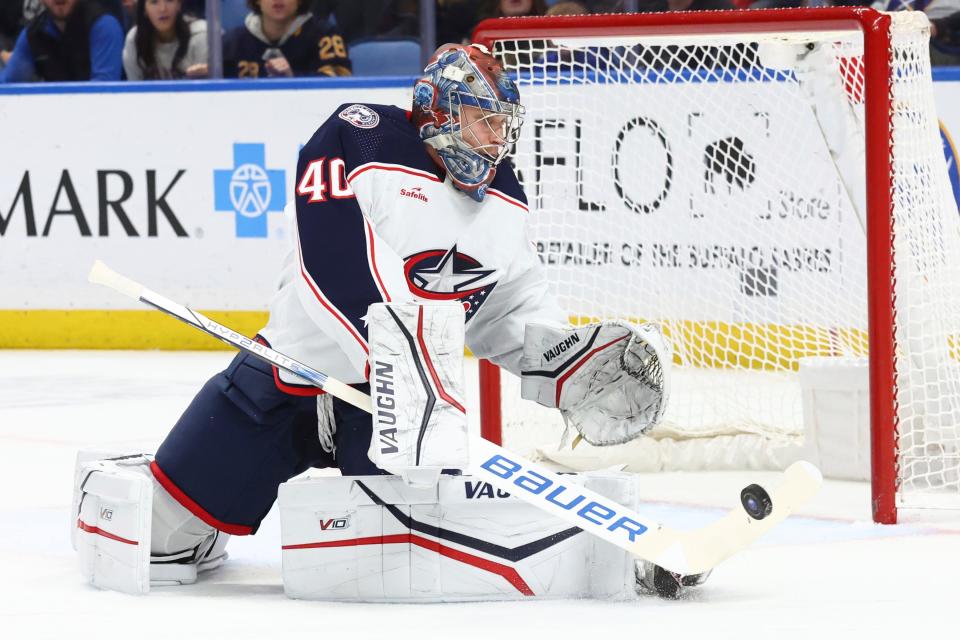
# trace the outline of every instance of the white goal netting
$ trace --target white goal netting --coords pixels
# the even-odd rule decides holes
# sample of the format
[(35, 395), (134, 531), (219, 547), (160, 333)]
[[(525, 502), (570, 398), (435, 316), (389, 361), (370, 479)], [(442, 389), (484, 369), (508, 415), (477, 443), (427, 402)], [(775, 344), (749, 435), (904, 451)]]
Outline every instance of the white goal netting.
[[(925, 17), (915, 11), (893, 15), (891, 91), (893, 180), (893, 230), (894, 275), (868, 265), (866, 234), (868, 184), (865, 175), (863, 36), (860, 30), (724, 35), (523, 38), (522, 33), (495, 42), (494, 50), (517, 78), (528, 116), (512, 159), (530, 202), (530, 233), (558, 296), (576, 323), (610, 317), (659, 322), (674, 345), (674, 387), (664, 423), (647, 439), (619, 447), (547, 452), (553, 459), (578, 468), (623, 463), (637, 470), (778, 466), (804, 431), (798, 368), (801, 358), (815, 356), (858, 358), (868, 356), (868, 287), (886, 287), (894, 292), (896, 386), (888, 390), (895, 400), (902, 500), (941, 505), (945, 495), (960, 502), (960, 367), (955, 340), (960, 333), (960, 219), (950, 191), (933, 102)], [(554, 448), (563, 426), (553, 413), (518, 400), (518, 382), (505, 374), (504, 443), (525, 451)]]

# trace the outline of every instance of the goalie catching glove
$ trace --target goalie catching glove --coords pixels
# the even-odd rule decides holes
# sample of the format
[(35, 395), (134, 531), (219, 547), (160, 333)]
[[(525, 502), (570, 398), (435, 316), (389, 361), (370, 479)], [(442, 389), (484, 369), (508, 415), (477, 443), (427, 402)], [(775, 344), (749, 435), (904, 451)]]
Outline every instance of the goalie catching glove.
[(655, 324), (646, 324), (636, 327), (626, 322), (610, 321), (575, 328), (536, 324), (526, 325), (521, 371), (521, 396), (560, 410), (567, 427), (576, 429), (584, 440), (595, 446), (615, 445), (629, 441), (647, 432), (659, 422), (665, 409), (669, 393), (670, 347)]

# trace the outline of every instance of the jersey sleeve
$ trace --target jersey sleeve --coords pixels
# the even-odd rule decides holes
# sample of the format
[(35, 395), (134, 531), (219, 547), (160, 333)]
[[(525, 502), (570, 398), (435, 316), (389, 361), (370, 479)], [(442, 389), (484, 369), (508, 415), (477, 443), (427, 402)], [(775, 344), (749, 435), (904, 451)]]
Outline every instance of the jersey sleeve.
[(368, 351), (365, 318), (369, 304), (409, 297), (408, 291), (395, 284), (402, 281), (402, 260), (378, 235), (362, 210), (360, 202), (347, 180), (348, 173), (357, 161), (350, 139), (344, 140), (340, 119), (333, 115), (300, 152), (295, 190), (296, 214), (296, 246), (299, 263), (296, 285), (298, 299), (319, 330), (336, 341), (358, 372), (365, 376)]
[(27, 82), (32, 80), (35, 70), (35, 62), (27, 40), (27, 31), (24, 27), (20, 32), (17, 38), (10, 58), (7, 64), (0, 72), (0, 83), (6, 83)]
[(496, 364), (519, 376), (525, 329), (526, 324), (532, 322), (568, 325), (568, 318), (549, 289), (546, 275), (532, 244), (524, 237), (517, 251), (517, 257), (507, 269), (505, 278), (500, 280), (469, 327), (467, 333), (467, 345), (477, 357), (489, 359)]
[(92, 26), (89, 37), (90, 67), (90, 81), (120, 81), (122, 76), (122, 52), (124, 44), (124, 33), (118, 21), (114, 16), (107, 14), (97, 19)]

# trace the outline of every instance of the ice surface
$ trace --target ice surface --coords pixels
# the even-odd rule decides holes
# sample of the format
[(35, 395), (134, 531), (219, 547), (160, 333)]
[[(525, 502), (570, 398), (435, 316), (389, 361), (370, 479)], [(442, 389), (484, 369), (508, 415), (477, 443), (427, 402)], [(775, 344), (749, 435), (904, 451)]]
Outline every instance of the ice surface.
[[(333, 604), (286, 599), (280, 577), (279, 520), (272, 511), (257, 536), (232, 539), (228, 564), (189, 587), (154, 588), (150, 596), (138, 597), (100, 591), (82, 582), (69, 541), (73, 459), (79, 447), (153, 450), (205, 379), (225, 365), (231, 353), (0, 351), (0, 639), (227, 638), (234, 640), (274, 638), (404, 638), (579, 639), (665, 637), (685, 639), (750, 638), (945, 638), (957, 636), (960, 566), (960, 522), (937, 514), (940, 522), (921, 524), (933, 514), (905, 514), (915, 522), (885, 528), (871, 524), (867, 484), (828, 481), (814, 503), (747, 551), (721, 565), (707, 584), (691, 597), (674, 603), (648, 598), (635, 602), (557, 601), (424, 605)], [(775, 477), (772, 473), (723, 473), (652, 474), (643, 478), (648, 508), (669, 524), (686, 528), (711, 519), (736, 502), (741, 486)]]

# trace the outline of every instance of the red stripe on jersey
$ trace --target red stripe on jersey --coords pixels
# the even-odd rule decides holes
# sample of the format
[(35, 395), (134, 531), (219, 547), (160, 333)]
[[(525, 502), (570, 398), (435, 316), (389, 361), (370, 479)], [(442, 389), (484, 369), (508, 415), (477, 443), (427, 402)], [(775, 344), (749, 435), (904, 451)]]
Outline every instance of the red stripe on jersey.
[(249, 535), (254, 530), (249, 526), (225, 523), (214, 517), (188, 496), (178, 487), (173, 482), (162, 470), (154, 460), (150, 465), (151, 472), (164, 489), (179, 503), (194, 515), (207, 524), (219, 530), (232, 535)]
[(324, 308), (335, 317), (356, 340), (364, 351), (365, 353), (369, 353), (368, 347), (366, 341), (357, 332), (350, 322), (343, 317), (326, 299), (319, 290), (307, 272), (304, 265), (298, 238), (298, 243), (297, 248), (301, 274), (311, 291)]
[(367, 231), (369, 254), (369, 260), (374, 277), (381, 294), (385, 302), (390, 302), (392, 301), (379, 273), (376, 262), (375, 243), (374, 236), (371, 225), (364, 218), (364, 224)]
[(442, 182), (442, 180), (435, 175), (431, 173), (416, 169), (399, 165), (390, 165), (373, 163), (369, 163), (356, 168), (346, 177), (349, 183), (362, 173), (372, 169), (400, 172), (428, 179), (435, 182)]
[(491, 189), (488, 189), (487, 194), (498, 198), (521, 209), (525, 212), (529, 212), (529, 208), (520, 201), (510, 197), (503, 193), (499, 191)]

